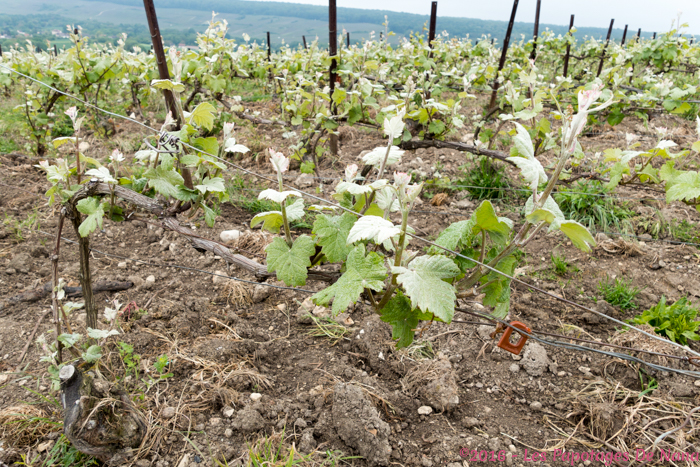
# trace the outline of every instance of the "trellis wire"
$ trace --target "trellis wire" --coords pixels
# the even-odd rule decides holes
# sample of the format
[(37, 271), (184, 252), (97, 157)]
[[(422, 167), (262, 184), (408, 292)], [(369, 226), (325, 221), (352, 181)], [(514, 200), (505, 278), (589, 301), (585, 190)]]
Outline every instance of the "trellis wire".
[[(673, 372), (689, 376), (700, 378), (700, 372), (677, 369), (651, 363), (634, 356), (617, 352), (604, 351), (586, 346), (542, 338), (536, 335), (537, 331), (529, 333), (514, 327), (510, 323), (487, 314), (456, 308), (458, 311), (474, 315), (488, 320), (497, 322), (541, 343), (559, 348), (576, 351), (587, 351), (646, 365), (656, 370)], [(296, 291), (311, 294), (316, 293), (307, 289), (279, 286), (265, 282), (257, 282), (226, 275), (219, 274), (196, 268), (174, 264), (173, 265), (157, 264), (111, 253), (104, 252), (91, 247), (89, 251), (113, 258), (128, 260), (151, 266), (164, 268), (169, 267), (182, 270), (193, 271), (254, 285), (260, 285), (276, 289)], [(639, 352), (681, 360), (697, 366), (692, 360), (697, 358), (682, 357), (637, 349), (629, 348), (630, 352)], [(76, 241), (64, 237), (60, 238), (69, 244), (78, 245)], [(37, 228), (35, 231), (50, 237), (54, 236)], [(572, 339), (568, 336), (546, 333), (564, 339)], [(490, 323), (479, 322), (474, 324), (489, 325)], [(459, 320), (454, 320), (453, 323), (465, 323)], [(366, 305), (372, 305), (367, 302), (362, 302)], [(598, 345), (608, 345), (602, 342)]]
[[(604, 318), (623, 326), (627, 327), (658, 341), (675, 346), (700, 358), (700, 354), (692, 350), (674, 342), (666, 340), (623, 322), (598, 311), (559, 296), (533, 285), (529, 284), (480, 261), (470, 258), (407, 231), (408, 236), (426, 243), (458, 257), (475, 263), (484, 268), (510, 280), (537, 291), (554, 299)], [(158, 134), (162, 133), (134, 119), (102, 109), (97, 106), (84, 101), (70, 94), (58, 90), (43, 82), (0, 64), (4, 68), (27, 78), (99, 111), (120, 118), (134, 122)], [(218, 156), (202, 150), (183, 142), (182, 145), (221, 161), (243, 172), (274, 183), (275, 180), (240, 166)], [(298, 190), (294, 187), (287, 185), (282, 186), (299, 191), (309, 197), (330, 205), (359, 217), (364, 217), (364, 215), (315, 195)]]

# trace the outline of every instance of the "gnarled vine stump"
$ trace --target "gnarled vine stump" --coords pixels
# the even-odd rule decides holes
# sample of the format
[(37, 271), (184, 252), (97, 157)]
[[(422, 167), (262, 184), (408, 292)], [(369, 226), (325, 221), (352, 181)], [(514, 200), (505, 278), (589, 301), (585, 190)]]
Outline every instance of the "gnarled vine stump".
[(94, 456), (108, 465), (124, 465), (140, 446), (147, 433), (147, 425), (143, 416), (133, 405), (124, 391), (117, 386), (101, 379), (96, 379), (70, 364), (61, 369), (60, 374), (62, 394), (61, 398), (64, 409), (64, 435), (79, 451)]

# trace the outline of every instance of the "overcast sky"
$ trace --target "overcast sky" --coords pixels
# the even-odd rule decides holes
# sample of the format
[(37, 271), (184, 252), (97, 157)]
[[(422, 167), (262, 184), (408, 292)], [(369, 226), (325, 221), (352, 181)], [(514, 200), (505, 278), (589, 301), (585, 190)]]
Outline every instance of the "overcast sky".
[[(615, 18), (615, 27), (623, 28), (625, 24), (629, 24), (630, 29), (635, 30), (641, 27), (646, 32), (662, 32), (668, 30), (679, 11), (683, 11), (682, 22), (688, 22), (690, 27), (686, 32), (700, 32), (700, 0), (542, 0), (541, 15), (541, 23), (568, 25), (570, 14), (575, 14), (575, 24), (580, 26), (607, 27), (611, 18)], [(438, 16), (455, 16), (508, 21), (514, 0), (438, 0)], [(382, 9), (429, 15), (431, 0), (337, 0), (337, 6), (370, 9)], [(536, 0), (520, 0), (516, 20), (524, 22), (534, 22)], [(275, 0), (320, 5), (328, 5), (328, 0)]]

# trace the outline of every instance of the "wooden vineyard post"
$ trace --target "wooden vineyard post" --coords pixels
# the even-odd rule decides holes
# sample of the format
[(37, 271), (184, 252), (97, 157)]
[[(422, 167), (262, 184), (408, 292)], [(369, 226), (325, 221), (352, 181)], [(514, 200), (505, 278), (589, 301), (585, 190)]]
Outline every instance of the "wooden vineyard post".
[[(429, 51), (428, 58), (433, 58), (432, 44), (435, 39), (436, 22), (437, 10), (437, 1), (432, 1), (431, 6), (431, 14), (429, 24), (428, 45)], [(428, 100), (430, 98), (431, 92), (427, 86), (427, 82), (429, 78), (429, 74), (427, 71), (425, 77), (426, 83), (425, 96)]]
[[(155, 55), (160, 79), (170, 80), (168, 67), (164, 51), (163, 44), (159, 29), (156, 13), (153, 0), (143, 0), (152, 40), (152, 50)], [(181, 118), (180, 108), (176, 103), (173, 93), (167, 89), (162, 89), (166, 103), (166, 107), (177, 122), (177, 130), (184, 123)], [(183, 167), (181, 171), (185, 186), (190, 189), (194, 189), (191, 174), (188, 168)], [(87, 308), (87, 295), (86, 297), (86, 310)]]
[[(155, 54), (160, 79), (170, 79), (167, 63), (165, 56), (153, 0), (143, 0), (152, 41), (152, 49)], [(166, 103), (166, 106), (173, 116), (178, 122), (178, 127), (182, 124), (172, 92), (166, 89), (162, 89)], [(77, 34), (77, 28), (74, 33)]]
[[(563, 75), (565, 79), (568, 75), (568, 68), (570, 56), (570, 48), (571, 48), (570, 44), (567, 44), (565, 57), (564, 62), (564, 66)], [(571, 14), (570, 21), (569, 30), (568, 34), (571, 34), (571, 30), (573, 29), (575, 15)]]
[[(333, 101), (333, 95), (337, 78), (336, 72), (337, 68), (337, 25), (336, 4), (336, 0), (329, 0), (329, 54), (331, 58), (331, 61), (329, 69), (329, 83), (331, 102), (331, 112), (334, 117), (337, 113), (337, 108)], [(337, 134), (331, 133), (329, 138), (331, 155), (337, 155), (338, 149), (338, 139)]]
[(530, 54), (530, 60), (534, 60), (536, 57), (536, 51), (537, 41), (539, 30), (539, 26), (541, 6), (541, 0), (537, 0), (535, 21), (533, 37), (533, 46), (532, 50)]
[(54, 44), (54, 53), (57, 58), (58, 54), (58, 53), (56, 44)]
[(307, 44), (306, 39), (304, 34), (302, 37), (302, 38), (304, 49), (307, 50)]
[(653, 34), (653, 38), (651, 39), (654, 39), (655, 41), (657, 33), (655, 31)]
[(641, 28), (639, 28), (637, 33), (636, 38), (637, 42), (639, 42), (641, 37)]
[(431, 5), (431, 13), (429, 27), (429, 31), (428, 44), (430, 51), (430, 55), (432, 58), (432, 43), (435, 39), (436, 20), (437, 12), (437, 1), (433, 1)]
[(628, 29), (628, 25), (626, 24), (624, 29), (622, 38), (621, 42), (621, 46), (624, 46), (626, 39), (626, 37)]
[(350, 48), (350, 34), (348, 31), (346, 34), (346, 47), (349, 48)]
[(604, 62), (606, 50), (608, 46), (610, 39), (614, 23), (614, 19), (611, 19), (610, 25), (608, 31), (605, 46), (604, 44), (603, 50), (601, 54), (601, 57), (597, 73), (597, 78), (601, 74)]
[(519, 0), (514, 0), (513, 6), (502, 50), (498, 68), (496, 76), (488, 109), (489, 112), (492, 112), (496, 104), (497, 92), (500, 85), (498, 80), (500, 73), (504, 67), (510, 40), (518, 5)]
[(2, 47), (0, 44), (0, 57), (2, 57)]
[(269, 64), (271, 57), (271, 47), (270, 34), (269, 30), (266, 34), (267, 48), (267, 61)]

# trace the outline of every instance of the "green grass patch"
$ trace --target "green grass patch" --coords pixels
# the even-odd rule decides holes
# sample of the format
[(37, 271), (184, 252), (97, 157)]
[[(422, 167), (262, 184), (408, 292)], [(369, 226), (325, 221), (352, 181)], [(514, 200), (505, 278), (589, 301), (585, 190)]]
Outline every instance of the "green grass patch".
[(613, 306), (617, 306), (624, 310), (631, 309), (635, 309), (639, 306), (635, 303), (635, 299), (641, 290), (638, 288), (633, 286), (630, 281), (625, 281), (624, 279), (616, 278), (612, 282), (607, 279), (601, 280), (598, 285), (599, 292), (603, 299)]

